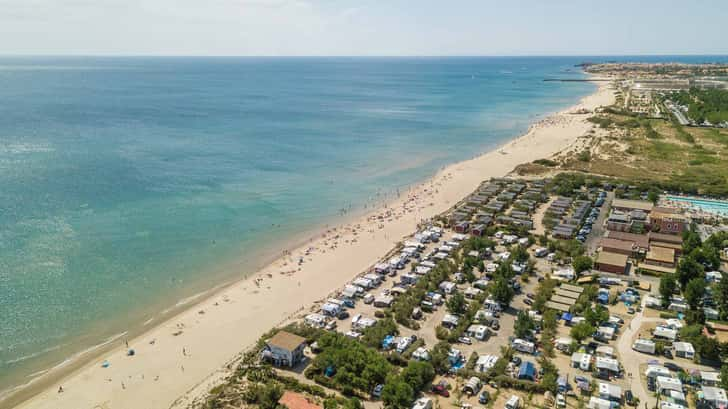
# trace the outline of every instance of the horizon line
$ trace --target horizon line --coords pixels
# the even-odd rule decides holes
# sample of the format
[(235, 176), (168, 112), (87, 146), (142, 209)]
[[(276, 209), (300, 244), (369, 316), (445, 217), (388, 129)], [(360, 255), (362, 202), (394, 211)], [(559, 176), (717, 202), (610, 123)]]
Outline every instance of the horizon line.
[(628, 53), (624, 54), (452, 54), (430, 55), (405, 54), (397, 55), (392, 54), (340, 55), (319, 55), (315, 54), (305, 55), (283, 55), (265, 54), (255, 55), (233, 54), (212, 54), (208, 55), (202, 54), (96, 54), (90, 53), (50, 54), (8, 54), (0, 53), (0, 58), (6, 58), (11, 57), (15, 58), (22, 57), (30, 58), (37, 57), (64, 57), (68, 58), (75, 57), (80, 58), (84, 57), (105, 58), (138, 58), (142, 57), (151, 58), (544, 58), (597, 57), (601, 58), (618, 57), (728, 57), (728, 52), (724, 54), (703, 54), (685, 53), (667, 54), (657, 53), (635, 54)]

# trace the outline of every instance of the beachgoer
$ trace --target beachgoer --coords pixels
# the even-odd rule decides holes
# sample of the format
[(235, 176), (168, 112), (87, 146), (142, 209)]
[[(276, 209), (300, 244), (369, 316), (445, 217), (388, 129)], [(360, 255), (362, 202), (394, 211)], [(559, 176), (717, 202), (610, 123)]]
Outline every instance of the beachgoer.
[(60, 393), (64, 392), (64, 390), (62, 386), (59, 386), (58, 393)]
[(183, 356), (187, 356), (186, 351), (186, 350), (183, 346), (182, 350)]

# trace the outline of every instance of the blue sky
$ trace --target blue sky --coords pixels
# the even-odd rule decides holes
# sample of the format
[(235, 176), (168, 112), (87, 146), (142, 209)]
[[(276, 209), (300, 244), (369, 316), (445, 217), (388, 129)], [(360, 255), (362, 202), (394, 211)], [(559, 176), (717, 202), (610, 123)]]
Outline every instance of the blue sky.
[(724, 0), (675, 1), (671, 0), (580, 0), (448, 0), (41, 0), (0, 0), (0, 54), (203, 55), (612, 55), (635, 54), (728, 54), (728, 3)]

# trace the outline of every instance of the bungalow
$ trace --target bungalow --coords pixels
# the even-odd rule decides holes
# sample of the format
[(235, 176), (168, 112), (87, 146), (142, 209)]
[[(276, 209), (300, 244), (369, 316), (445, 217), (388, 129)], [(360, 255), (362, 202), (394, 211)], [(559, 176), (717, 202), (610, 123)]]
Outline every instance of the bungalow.
[(605, 345), (604, 345), (597, 347), (595, 352), (597, 356), (610, 358), (614, 358), (615, 356), (613, 347)]
[(667, 377), (671, 376), (669, 370), (665, 367), (661, 365), (649, 365), (645, 371), (645, 376), (649, 379), (654, 380), (658, 377)]
[(602, 340), (600, 341), (606, 342), (610, 341), (614, 339), (615, 329), (612, 327), (605, 326), (601, 326), (600, 328), (599, 326), (595, 335), (595, 339)]
[(470, 288), (466, 288), (463, 292), (463, 294), (466, 298), (473, 299), (479, 295), (482, 291), (483, 290), (473, 287), (468, 287)]
[(679, 301), (672, 301), (668, 307), (668, 310), (685, 313), (689, 308), (688, 306), (685, 302)]
[(479, 224), (474, 226), (471, 230), (471, 234), (478, 237), (483, 236), (486, 232), (486, 228), (487, 228), (485, 224)]
[(657, 326), (653, 331), (653, 337), (657, 339), (661, 339), (674, 342), (677, 338), (677, 331), (671, 328), (663, 326)]
[(432, 409), (433, 407), (432, 399), (426, 397), (422, 397), (422, 398), (417, 399), (412, 407), (412, 409)]
[(621, 387), (616, 385), (604, 382), (600, 382), (598, 386), (599, 388), (599, 398), (607, 400), (614, 402), (620, 402), (622, 398), (622, 392)]
[(726, 390), (721, 388), (715, 387), (701, 386), (701, 392), (699, 395), (699, 401), (704, 402), (714, 408), (723, 408), (728, 406), (728, 398), (726, 394)]
[(304, 318), (304, 322), (308, 325), (314, 327), (322, 328), (326, 325), (327, 321), (327, 319), (324, 315), (315, 313), (311, 313), (313, 314), (309, 314)]
[(600, 398), (593, 396), (590, 399), (587, 407), (590, 409), (611, 409), (612, 407), (612, 403), (611, 401)]
[(598, 254), (597, 259), (595, 264), (595, 268), (600, 271), (605, 272), (621, 274), (627, 274), (628, 257), (624, 254), (612, 253), (603, 251)]
[(574, 368), (578, 368), (584, 371), (590, 371), (592, 359), (592, 355), (584, 353), (577, 353), (572, 354), (571, 359), (571, 366)]
[(565, 337), (561, 337), (563, 338), (559, 338), (554, 341), (554, 345), (556, 349), (564, 352), (568, 351), (569, 348), (573, 341), (571, 338)]
[(374, 299), (373, 303), (374, 307), (382, 308), (386, 308), (390, 307), (393, 303), (394, 299), (391, 295), (380, 294)]
[(499, 358), (498, 356), (494, 355), (482, 355), (478, 357), (476, 362), (475, 369), (480, 372), (485, 372), (492, 368), (495, 364)]
[(459, 322), (459, 317), (455, 315), (451, 314), (446, 314), (443, 318), (441, 322), (442, 326), (451, 329), (457, 327), (457, 326)]
[(619, 362), (615, 359), (603, 357), (597, 357), (595, 366), (598, 372), (610, 375), (618, 375), (621, 371), (620, 372)]
[(481, 325), (472, 325), (468, 327), (466, 332), (468, 336), (469, 336), (481, 341), (485, 340), (489, 333), (488, 327)]
[(719, 385), (721, 376), (720, 372), (708, 371), (700, 371), (701, 382), (703, 386), (717, 387)]
[(657, 392), (660, 394), (666, 394), (665, 391), (672, 391), (683, 392), (683, 387), (682, 383), (679, 379), (663, 376), (658, 376), (656, 379)]
[(466, 221), (462, 221), (458, 223), (455, 226), (454, 230), (459, 233), (465, 233), (468, 231), (470, 223)]
[(357, 286), (361, 287), (365, 289), (370, 289), (374, 287), (372, 280), (362, 277), (356, 279), (351, 283)]
[(263, 359), (270, 362), (274, 365), (281, 366), (293, 367), (304, 358), (305, 338), (299, 336), (283, 330), (275, 334), (271, 339), (266, 342), (266, 346), (262, 352)]
[(323, 304), (321, 308), (321, 310), (322, 314), (334, 317), (338, 316), (341, 313), (342, 309), (341, 305), (327, 302), (328, 303)]
[(703, 307), (704, 315), (705, 313), (705, 318), (709, 320), (718, 320), (719, 318), (719, 311), (713, 308), (707, 307)]
[(674, 342), (673, 345), (675, 349), (675, 354), (676, 356), (688, 359), (693, 359), (695, 355), (695, 351), (692, 344), (688, 342)]
[(511, 344), (512, 348), (520, 352), (531, 354), (535, 353), (535, 344), (519, 338), (515, 338)]
[(428, 361), (430, 358), (429, 353), (425, 347), (418, 347), (412, 354), (412, 358), (419, 361)]
[(456, 284), (452, 282), (448, 281), (444, 281), (440, 283), (439, 288), (441, 290), (447, 294), (449, 294), (453, 293), (456, 289)]
[(649, 248), (650, 243), (648, 234), (638, 234), (626, 232), (612, 231), (608, 231), (606, 237), (612, 239), (629, 242), (637, 249), (638, 253), (646, 253)]

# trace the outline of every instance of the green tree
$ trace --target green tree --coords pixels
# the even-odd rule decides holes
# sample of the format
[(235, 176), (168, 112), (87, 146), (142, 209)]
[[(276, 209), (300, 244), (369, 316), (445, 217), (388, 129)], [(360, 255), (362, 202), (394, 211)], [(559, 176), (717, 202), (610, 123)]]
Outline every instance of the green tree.
[(529, 315), (524, 310), (519, 311), (516, 319), (514, 323), (514, 333), (516, 337), (520, 338), (524, 338), (531, 335), (531, 331), (535, 328), (535, 324)]
[(409, 409), (414, 399), (414, 390), (405, 380), (398, 376), (390, 376), (387, 380), (382, 391), (382, 400), (387, 408), (404, 409)]
[(721, 368), (721, 387), (724, 389), (728, 390), (728, 364), (724, 363)]
[(505, 305), (509, 305), (513, 298), (515, 293), (513, 289), (510, 284), (508, 279), (504, 277), (498, 277), (490, 287), (490, 291), (495, 301)]
[(662, 305), (665, 309), (670, 303), (671, 298), (677, 288), (677, 282), (674, 274), (664, 274), (660, 279), (659, 291), (661, 295)]
[(600, 304), (597, 304), (594, 308), (589, 307), (585, 309), (584, 314), (585, 319), (591, 326), (595, 327), (609, 319), (609, 311)]
[(574, 258), (572, 262), (572, 265), (576, 273), (580, 273), (584, 271), (591, 270), (593, 267), (593, 258), (583, 255), (581, 255)]
[(484, 260), (479, 260), (478, 265), (477, 263), (477, 268), (480, 273), (483, 273), (485, 270), (485, 265), (483, 261)]
[(693, 279), (702, 276), (704, 270), (702, 265), (697, 262), (692, 256), (687, 256), (682, 258), (678, 264), (676, 274), (677, 272), (677, 279), (683, 289), (684, 289), (688, 282)]
[(587, 338), (592, 335), (595, 331), (594, 327), (590, 325), (590, 324), (586, 322), (581, 323), (577, 324), (572, 327), (570, 333), (571, 337), (579, 343), (580, 343)]
[(721, 320), (728, 320), (728, 273), (721, 273), (722, 278), (720, 282), (715, 285), (715, 289), (714, 293), (717, 301)]
[(699, 235), (695, 230), (690, 229), (683, 232), (683, 242), (682, 246), (683, 250), (683, 254), (689, 254), (695, 249), (701, 246), (702, 243)]
[(430, 361), (433, 367), (437, 373), (443, 373), (447, 372), (450, 368), (448, 357), (451, 348), (449, 343), (442, 341), (434, 346), (430, 354), (431, 359)]
[(694, 278), (688, 282), (685, 288), (684, 293), (686, 301), (692, 310), (697, 310), (701, 304), (702, 298), (705, 294), (706, 284), (705, 280), (701, 278)]
[(401, 375), (402, 379), (410, 385), (414, 390), (419, 391), (424, 389), (435, 377), (435, 371), (431, 363), (427, 362), (413, 361), (409, 361), (407, 367), (402, 371)]
[(464, 313), (467, 306), (467, 302), (464, 296), (460, 292), (456, 292), (451, 295), (447, 301), (447, 307), (449, 311), (455, 314), (460, 314)]
[(258, 403), (261, 408), (266, 409), (275, 409), (278, 405), (279, 400), (283, 394), (283, 389), (278, 383), (272, 382), (261, 387), (258, 391)]

